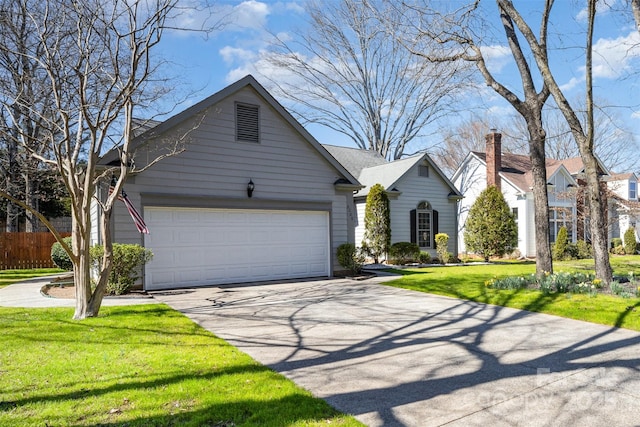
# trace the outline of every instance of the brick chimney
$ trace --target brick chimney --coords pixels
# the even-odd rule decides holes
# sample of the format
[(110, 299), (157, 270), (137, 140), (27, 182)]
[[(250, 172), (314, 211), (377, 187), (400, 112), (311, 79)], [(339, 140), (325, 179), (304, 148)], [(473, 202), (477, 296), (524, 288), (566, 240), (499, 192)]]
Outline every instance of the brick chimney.
[(499, 172), (501, 168), (501, 133), (498, 133), (495, 129), (491, 129), (491, 133), (486, 136), (486, 154), (487, 176), (487, 186), (495, 185), (500, 190), (500, 181)]

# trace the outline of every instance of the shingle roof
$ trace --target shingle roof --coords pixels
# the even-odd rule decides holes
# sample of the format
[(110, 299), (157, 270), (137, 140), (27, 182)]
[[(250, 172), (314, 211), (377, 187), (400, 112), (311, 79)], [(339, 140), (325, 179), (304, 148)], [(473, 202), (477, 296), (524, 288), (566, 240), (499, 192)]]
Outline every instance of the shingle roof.
[[(532, 163), (529, 156), (509, 153), (502, 153), (500, 174), (523, 192), (528, 192), (533, 185)], [(546, 168), (547, 176), (551, 177), (562, 165), (573, 175), (583, 170), (582, 161), (579, 157), (562, 160), (550, 159), (546, 158)], [(486, 153), (473, 151), (473, 154), (486, 164)]]
[(323, 144), (324, 148), (350, 172), (353, 176), (358, 177), (363, 169), (388, 163), (386, 159), (377, 152), (372, 150), (365, 150), (353, 148)]
[(155, 127), (163, 122), (157, 120), (137, 118), (132, 118), (132, 129), (134, 138)]
[(367, 195), (371, 187), (377, 183), (381, 184), (387, 191), (398, 190), (394, 188), (397, 181), (410, 169), (417, 163), (422, 160), (423, 155), (416, 155), (406, 158), (397, 160), (376, 166), (374, 166), (363, 169), (358, 177), (359, 182), (366, 186), (356, 194), (359, 195)]
[(575, 158), (571, 158), (563, 160), (561, 162), (567, 169), (571, 175), (575, 175), (582, 172), (584, 168), (584, 164), (581, 158), (579, 157), (573, 157)]
[(379, 183), (388, 191), (399, 190), (394, 187), (398, 181), (414, 166), (424, 160), (428, 162), (435, 171), (445, 182), (450, 188), (452, 193), (458, 196), (461, 196), (459, 192), (455, 187), (445, 176), (430, 158), (427, 154), (420, 154), (389, 162), (377, 152), (369, 150), (365, 150), (353, 148), (324, 145), (327, 151), (353, 175), (357, 178), (360, 183), (365, 186), (355, 196), (366, 196), (373, 185)]
[(635, 175), (634, 173), (630, 172), (628, 173), (614, 173), (610, 174), (609, 181), (627, 180), (628, 179)]

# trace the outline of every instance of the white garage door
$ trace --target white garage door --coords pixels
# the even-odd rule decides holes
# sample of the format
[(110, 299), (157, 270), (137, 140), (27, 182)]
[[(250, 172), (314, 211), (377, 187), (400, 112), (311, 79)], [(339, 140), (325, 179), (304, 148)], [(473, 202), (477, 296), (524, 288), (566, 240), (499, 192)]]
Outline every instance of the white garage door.
[(280, 211), (146, 207), (144, 212), (145, 220), (151, 232), (145, 239), (145, 244), (155, 255), (145, 268), (145, 288), (149, 290), (249, 282), (279, 279), (328, 276), (330, 259), (329, 242), (329, 216), (327, 212), (291, 211)]

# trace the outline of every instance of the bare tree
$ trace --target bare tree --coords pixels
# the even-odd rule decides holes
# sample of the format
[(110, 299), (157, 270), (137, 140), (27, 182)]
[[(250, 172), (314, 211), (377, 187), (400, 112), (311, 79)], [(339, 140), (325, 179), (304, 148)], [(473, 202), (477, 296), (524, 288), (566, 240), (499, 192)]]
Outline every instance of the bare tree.
[[(605, 107), (594, 106), (594, 124), (597, 141), (595, 145), (595, 151), (598, 157), (607, 168), (618, 172), (633, 171), (637, 169), (635, 158), (640, 147), (634, 135), (622, 122), (614, 110), (610, 111)], [(543, 112), (543, 122), (547, 133), (546, 152), (548, 158), (557, 159), (566, 159), (580, 156), (579, 150), (571, 131), (564, 117), (558, 108), (552, 103), (548, 103)], [(527, 129), (521, 121), (515, 120), (511, 128), (516, 139), (522, 139), (527, 137)], [(586, 121), (586, 109), (579, 100), (575, 104), (578, 109), (576, 112), (582, 123)], [(600, 104), (605, 105), (604, 100)]]
[(439, 145), (430, 149), (432, 157), (447, 176), (451, 177), (468, 154), (472, 151), (484, 152), (486, 147), (485, 137), (491, 128), (500, 129), (502, 136), (502, 149), (506, 152), (519, 154), (524, 153), (523, 148), (528, 150), (528, 137), (525, 148), (522, 146), (517, 129), (513, 123), (519, 120), (516, 116), (511, 120), (498, 123), (493, 120), (468, 118), (453, 127), (440, 128), (441, 141)]
[[(3, 178), (3, 188), (10, 194), (22, 200), (30, 207), (37, 210), (39, 198), (38, 178), (43, 172), (41, 164), (29, 154), (33, 152), (42, 155), (47, 151), (47, 145), (40, 136), (45, 131), (46, 120), (42, 117), (51, 116), (47, 108), (51, 99), (50, 92), (46, 86), (46, 77), (35, 62), (26, 54), (37, 49), (34, 39), (30, 35), (34, 28), (29, 17), (30, 12), (25, 4), (15, 0), (5, 0), (0, 5), (0, 90), (3, 107), (0, 111), (0, 140), (4, 149), (0, 168)], [(17, 209), (14, 204), (8, 201), (6, 207), (7, 231), (17, 231), (17, 219), (23, 210)], [(33, 214), (27, 209), (26, 214), (26, 232), (33, 231), (37, 223)]]
[(640, 32), (640, 0), (630, 0), (631, 4), (632, 11), (638, 32)]
[[(566, 120), (577, 143), (585, 169), (585, 176), (587, 184), (586, 194), (594, 252), (596, 276), (608, 284), (612, 279), (612, 272), (608, 252), (608, 242), (606, 218), (606, 203), (598, 173), (598, 165), (594, 147), (595, 133), (592, 62), (593, 48), (593, 35), (597, 0), (587, 0), (587, 32), (585, 44), (585, 71), (586, 93), (585, 97), (586, 119), (584, 125), (581, 121), (576, 108), (571, 105), (557, 83), (549, 65), (547, 46), (545, 38), (537, 38), (522, 16), (516, 9), (512, 2), (507, 0), (497, 0), (505, 15), (514, 22), (525, 38), (533, 54), (538, 67), (555, 101)], [(542, 17), (541, 26), (546, 27), (549, 21), (549, 17), (553, 4), (553, 0), (546, 0), (545, 5), (546, 12)]]
[[(452, 11), (442, 11), (434, 9), (428, 1), (421, 6), (403, 2), (404, 15), (401, 22), (392, 26), (402, 28), (399, 32), (408, 36), (404, 44), (413, 52), (431, 62), (451, 62), (464, 61), (474, 63), (488, 86), (510, 103), (525, 121), (529, 137), (529, 152), (532, 164), (536, 253), (536, 274), (540, 276), (553, 270), (550, 241), (545, 148), (546, 133), (542, 121), (543, 108), (550, 94), (547, 84), (543, 82), (541, 88), (537, 90), (527, 56), (523, 50), (511, 19), (502, 9), (501, 2), (498, 2), (502, 28), (521, 78), (523, 98), (498, 81), (489, 69), (482, 48), (482, 36), (476, 32), (479, 27), (478, 22), (471, 22), (475, 19), (479, 1)], [(423, 50), (418, 42), (425, 40), (440, 42), (443, 51), (434, 54)], [(546, 19), (540, 29), (541, 44), (546, 44), (547, 32)], [(546, 17), (549, 12), (548, 8), (541, 13)]]
[(307, 32), (299, 32), (297, 41), (289, 42), (280, 39), (274, 45), (268, 60), (287, 76), (271, 82), (276, 86), (274, 93), (292, 102), (292, 110), (303, 123), (318, 123), (346, 135), (360, 148), (376, 151), (388, 159), (400, 159), (409, 143), (421, 134), (425, 127), (443, 115), (465, 81), (463, 73), (464, 65), (430, 63), (411, 55), (381, 23), (379, 17), (395, 13), (394, 9), (377, 0), (340, 0), (333, 2), (310, 1), (307, 9), (310, 19)]
[[(24, 52), (16, 50), (11, 51), (36, 65), (45, 78), (52, 101), (49, 105), (51, 114), (44, 115), (35, 105), (15, 94), (5, 94), (2, 99), (11, 99), (13, 103), (4, 108), (16, 105), (48, 123), (39, 139), (46, 141), (52, 155), (29, 151), (33, 157), (46, 164), (53, 165), (59, 172), (70, 196), (72, 215), (72, 247), (63, 242), (60, 235), (40, 213), (34, 212), (51, 230), (72, 259), (76, 296), (75, 319), (97, 316), (100, 308), (112, 262), (111, 215), (117, 197), (128, 175), (136, 172), (131, 151), (133, 110), (135, 105), (144, 105), (163, 93), (148, 88), (157, 66), (150, 59), (150, 52), (159, 42), (167, 21), (175, 12), (177, 0), (161, 0), (154, 2), (116, 0), (109, 2), (94, 0), (84, 2), (17, 0), (20, 5), (29, 12), (32, 42)], [(92, 201), (100, 203), (103, 212), (101, 227), (104, 255), (95, 288), (91, 284), (89, 251), (91, 222), (90, 217)], [(113, 146), (119, 147), (119, 166), (105, 170), (98, 168), (100, 155)], [(110, 177), (113, 172), (117, 177), (113, 192), (104, 202), (95, 198), (97, 183)], [(176, 152), (175, 147), (168, 147), (156, 160)], [(31, 208), (7, 194), (1, 194), (27, 209)]]

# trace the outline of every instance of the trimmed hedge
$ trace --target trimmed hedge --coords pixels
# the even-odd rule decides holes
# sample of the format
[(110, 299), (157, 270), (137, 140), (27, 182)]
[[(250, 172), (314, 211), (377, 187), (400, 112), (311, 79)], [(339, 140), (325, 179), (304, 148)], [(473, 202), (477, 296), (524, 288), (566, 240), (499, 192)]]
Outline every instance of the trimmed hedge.
[[(73, 266), (72, 262), (67, 253), (59, 242), (55, 242), (51, 248), (51, 258), (53, 263), (59, 268), (64, 270), (69, 271), (73, 270)], [(72, 246), (71, 237), (66, 237), (62, 239), (67, 245)]]
[[(120, 295), (128, 292), (139, 278), (138, 273), (143, 265), (152, 259), (153, 255), (150, 250), (137, 244), (123, 244), (113, 243), (113, 262), (106, 290), (106, 293), (112, 295)], [(94, 245), (90, 251), (92, 263), (95, 267), (99, 267), (104, 249), (102, 245)]]
[(392, 263), (399, 265), (418, 261), (420, 256), (420, 250), (419, 246), (415, 243), (407, 242), (397, 242), (392, 244), (389, 251), (389, 255)]

